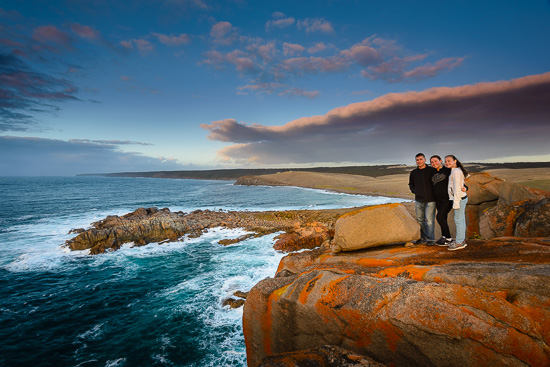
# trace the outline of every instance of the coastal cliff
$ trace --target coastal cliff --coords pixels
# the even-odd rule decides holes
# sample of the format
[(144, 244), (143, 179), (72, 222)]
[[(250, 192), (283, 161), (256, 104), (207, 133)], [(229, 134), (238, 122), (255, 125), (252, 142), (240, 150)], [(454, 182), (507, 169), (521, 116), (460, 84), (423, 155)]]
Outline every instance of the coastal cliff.
[(244, 307), (243, 324), (249, 366), (256, 366), (267, 356), (286, 352), (311, 349), (327, 345), (339, 346), (388, 365), (405, 366), (550, 366), (550, 239), (497, 238), (492, 240), (470, 240), (466, 250), (452, 252), (440, 247), (417, 246), (408, 248), (398, 245), (335, 254), (321, 249), (289, 255), (282, 260), (276, 276), (261, 281), (249, 293)]

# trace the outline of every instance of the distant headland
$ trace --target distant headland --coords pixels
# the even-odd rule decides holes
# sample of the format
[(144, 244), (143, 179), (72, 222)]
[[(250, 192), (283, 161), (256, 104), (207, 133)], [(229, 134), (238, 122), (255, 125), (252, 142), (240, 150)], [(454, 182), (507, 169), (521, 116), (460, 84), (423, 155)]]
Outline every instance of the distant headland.
[[(414, 167), (395, 164), (393, 165), (351, 166), (333, 167), (291, 168), (224, 169), (202, 170), (164, 171), (136, 172), (102, 173), (96, 173), (80, 174), (76, 176), (130, 177), (161, 178), (186, 179), (232, 180), (235, 180), (243, 176), (276, 174), (280, 172), (293, 171), (346, 174), (375, 177), (407, 173)], [(477, 172), (498, 169), (550, 168), (550, 162), (515, 162), (513, 163), (468, 163), (469, 172)]]

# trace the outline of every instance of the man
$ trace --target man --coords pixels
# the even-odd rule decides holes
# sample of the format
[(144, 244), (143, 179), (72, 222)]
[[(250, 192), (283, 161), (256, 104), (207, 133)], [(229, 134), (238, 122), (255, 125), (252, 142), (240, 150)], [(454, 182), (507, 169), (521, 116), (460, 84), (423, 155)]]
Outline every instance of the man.
[(426, 244), (429, 246), (435, 245), (435, 214), (436, 206), (435, 197), (433, 191), (432, 180), (432, 176), (434, 172), (434, 168), (426, 165), (426, 156), (422, 153), (418, 153), (415, 157), (417, 168), (410, 172), (409, 183), (410, 190), (415, 196), (415, 209), (417, 220), (421, 229), (421, 238), (416, 244)]

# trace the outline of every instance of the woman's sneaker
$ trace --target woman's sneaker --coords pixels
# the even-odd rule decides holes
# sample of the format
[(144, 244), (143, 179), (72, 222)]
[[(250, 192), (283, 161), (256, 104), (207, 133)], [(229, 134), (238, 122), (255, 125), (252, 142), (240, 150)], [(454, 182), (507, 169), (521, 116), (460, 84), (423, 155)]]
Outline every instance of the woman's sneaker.
[(454, 241), (448, 246), (448, 250), (452, 251), (461, 249), (466, 247), (467, 246), (466, 242), (458, 243), (455, 241)]
[(447, 239), (444, 237), (442, 237), (436, 241), (435, 244), (439, 246), (449, 246), (447, 245), (451, 242), (447, 242)]

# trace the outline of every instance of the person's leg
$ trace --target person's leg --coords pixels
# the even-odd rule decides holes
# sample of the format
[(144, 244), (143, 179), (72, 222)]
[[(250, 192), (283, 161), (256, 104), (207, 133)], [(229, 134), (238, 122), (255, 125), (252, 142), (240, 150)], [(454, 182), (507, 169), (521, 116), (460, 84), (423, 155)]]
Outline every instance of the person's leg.
[(426, 203), (415, 201), (415, 212), (417, 221), (420, 226), (421, 234), (421, 240), (425, 240), (426, 239), (425, 226), (425, 211)]
[(465, 219), (465, 209), (468, 199), (469, 198), (465, 198), (467, 199), (461, 200), (460, 207), (459, 209), (455, 210), (454, 215), (455, 213), (456, 235), (456, 239), (455, 239), (457, 243), (462, 243), (465, 239), (466, 224)]
[(448, 239), (452, 238), (447, 220), (448, 214), (452, 208), (452, 200), (444, 200), (437, 202), (437, 214), (436, 218), (439, 225), (441, 229), (442, 236)]
[(454, 209), (455, 222), (456, 228), (456, 237), (454, 242), (449, 245), (448, 250), (457, 250), (466, 247), (465, 236), (466, 231), (465, 210), (468, 199), (461, 200), (460, 209)]
[(430, 242), (435, 242), (435, 221), (436, 205), (435, 200), (434, 202), (430, 202), (426, 203), (425, 213), (425, 217), (426, 229), (425, 228), (426, 235), (426, 239)]

